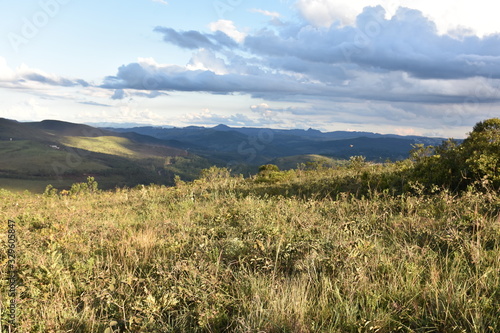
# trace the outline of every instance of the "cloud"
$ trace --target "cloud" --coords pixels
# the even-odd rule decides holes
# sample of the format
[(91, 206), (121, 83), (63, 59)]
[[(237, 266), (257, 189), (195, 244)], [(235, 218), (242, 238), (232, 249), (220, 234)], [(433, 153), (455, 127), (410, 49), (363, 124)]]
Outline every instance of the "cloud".
[(116, 89), (111, 97), (111, 99), (115, 100), (119, 100), (124, 99), (127, 95), (123, 89)]
[(271, 31), (246, 37), (245, 44), (253, 54), (281, 59), (296, 59), (312, 63), (320, 63), (326, 66), (338, 64), (356, 65), (367, 71), (402, 71), (419, 78), (465, 78), (477, 76), (500, 78), (500, 35), (489, 36), (482, 39), (474, 36), (466, 36), (461, 41), (448, 36), (438, 36), (434, 23), (425, 18), (419, 11), (400, 8), (390, 20), (385, 19), (385, 10), (381, 7), (370, 7), (357, 17), (356, 26), (317, 28), (306, 26), (297, 31), (295, 35), (284, 37)]
[(24, 64), (23, 64), (18, 68), (14, 70), (10, 68), (4, 58), (0, 57), (0, 87), (15, 89), (43, 89), (48, 86), (65, 87), (74, 87), (79, 86), (84, 87), (88, 87), (90, 84), (84, 80), (80, 79), (72, 79), (58, 76), (53, 74), (49, 74), (37, 69), (33, 69)]
[[(138, 63), (133, 63), (120, 67), (116, 76), (110, 76), (106, 77), (102, 85), (103, 88), (112, 89), (127, 89), (163, 91), (192, 91), (207, 92), (219, 94), (239, 93), (258, 94), (265, 94), (268, 92), (276, 93), (295, 94), (303, 91), (307, 94), (307, 84), (301, 84), (281, 74), (265, 73), (261, 75), (254, 75), (234, 73), (230, 73), (223, 75), (218, 75), (212, 71), (208, 70), (190, 70), (186, 67), (171, 65), (162, 65), (152, 62), (151, 59), (140, 59)], [(314, 86), (309, 88), (314, 90)]]
[(190, 70), (200, 70), (211, 71), (219, 75), (221, 75), (229, 73), (228, 67), (223, 59), (217, 56), (213, 51), (207, 50), (202, 49), (193, 55), (191, 59), (186, 68)]
[(268, 16), (272, 18), (279, 18), (281, 16), (280, 13), (276, 12), (266, 11), (268, 10), (256, 9), (252, 9), (251, 12), (263, 14), (263, 15)]
[[(212, 34), (203, 33), (191, 30), (189, 31), (177, 31), (171, 28), (163, 27), (157, 27), (153, 30), (163, 34), (163, 39), (165, 42), (173, 44), (186, 49), (200, 49), (202, 48), (216, 50), (226, 47), (232, 48), (237, 46), (237, 42), (225, 33), (219, 30)], [(228, 30), (231, 28), (226, 22), (224, 30)], [(216, 24), (218, 28), (222, 28), (222, 24)], [(236, 31), (229, 32), (234, 35)]]
[(239, 43), (243, 42), (246, 36), (246, 34), (239, 31), (237, 29), (235, 26), (234, 22), (233, 22), (229, 20), (224, 20), (222, 19), (212, 23), (209, 26), (211, 30), (211, 31), (215, 32), (219, 31), (222, 32), (233, 39), (237, 42)]
[(498, 18), (495, 12), (491, 10), (489, 0), (483, 0), (471, 1), (459, 0), (452, 3), (445, 1), (423, 0), (416, 1), (412, 0), (359, 0), (355, 1), (345, 0), (298, 0), (295, 5), (302, 17), (314, 26), (329, 27), (333, 24), (344, 26), (347, 25), (354, 25), (357, 17), (363, 10), (366, 6), (382, 6), (387, 13), (386, 18), (392, 17), (396, 12), (399, 7), (404, 7), (418, 10), (422, 12), (425, 17), (435, 22), (439, 34), (452, 34), (457, 31), (472, 33), (482, 37), (490, 34), (499, 33)]
[(168, 5), (168, 2), (163, 0), (152, 0), (153, 2), (160, 3), (166, 5)]
[[(430, 118), (440, 124), (470, 124), (488, 113), (487, 106), (500, 102), (500, 35), (489, 35), (482, 38), (458, 31), (453, 36), (440, 34), (435, 23), (419, 11), (406, 8), (395, 8), (393, 13), (388, 13), (383, 7), (366, 7), (348, 24), (337, 23), (322, 27), (304, 22), (286, 22), (281, 25), (270, 24), (261, 30), (248, 32), (243, 39), (236, 36), (237, 30), (232, 21), (219, 20), (211, 25), (212, 32), (178, 31), (168, 28), (157, 28), (171, 44), (194, 51), (187, 66), (160, 64), (152, 59), (142, 59), (120, 67), (115, 75), (106, 77), (100, 87), (117, 91), (156, 93), (169, 91), (200, 92), (215, 94), (243, 94), (262, 99), (263, 103), (252, 105), (248, 124), (262, 123), (275, 124), (279, 126), (308, 124), (315, 125), (309, 115), (314, 114), (328, 123), (336, 121), (355, 125), (370, 122), (374, 124), (390, 124), (395, 128), (403, 121), (415, 123), (414, 129), (422, 132)], [(220, 118), (211, 113), (194, 116), (193, 121), (211, 120), (218, 123), (225, 119), (236, 123), (236, 119)], [(282, 109), (269, 107), (271, 103), (282, 101), (305, 106), (301, 108)], [(286, 121), (285, 116), (294, 117), (293, 124)]]
[(207, 107), (200, 112), (196, 113), (191, 113), (184, 115), (181, 119), (181, 121), (187, 124), (196, 125), (215, 126), (213, 125), (223, 124), (231, 126), (255, 126), (259, 125), (259, 123), (245, 115), (239, 113), (231, 115), (221, 115), (212, 113)]
[(80, 104), (95, 106), (106, 107), (111, 107), (111, 105), (105, 104), (89, 101), (84, 101), (82, 102), (77, 102)]

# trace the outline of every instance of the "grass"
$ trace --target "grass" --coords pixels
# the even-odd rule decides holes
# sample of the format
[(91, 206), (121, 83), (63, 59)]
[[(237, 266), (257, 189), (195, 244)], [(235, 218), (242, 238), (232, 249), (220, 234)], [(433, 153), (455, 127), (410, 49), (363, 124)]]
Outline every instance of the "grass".
[[(494, 190), (470, 190), (459, 195), (440, 189), (429, 195), (416, 183), (411, 190), (379, 190), (379, 184), (398, 184), (394, 167), (365, 165), (360, 169), (346, 168), (288, 171), (265, 182), (255, 178), (230, 177), (227, 173), (214, 169), (192, 183), (178, 182), (176, 187), (149, 186), (94, 193), (41, 195), (0, 191), (0, 220), (16, 220), (19, 285), (18, 320), (21, 332), (221, 332), (500, 332), (500, 195)], [(0, 230), (3, 234), (1, 260), (6, 261), (7, 223)], [(7, 281), (3, 278), (1, 287), (6, 291)], [(9, 300), (2, 298), (4, 310)]]

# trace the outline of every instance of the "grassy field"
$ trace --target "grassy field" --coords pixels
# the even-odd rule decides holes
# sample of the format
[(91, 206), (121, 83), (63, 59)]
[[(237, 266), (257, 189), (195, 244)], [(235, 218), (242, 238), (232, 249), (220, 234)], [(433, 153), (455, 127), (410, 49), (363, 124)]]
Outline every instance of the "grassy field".
[[(318, 170), (297, 170), (260, 175), (251, 179), (232, 177), (223, 169), (214, 168), (203, 173), (203, 177), (192, 183), (177, 182), (175, 187), (148, 186), (104, 192), (56, 193), (41, 195), (0, 191), (1, 248), (2, 276), (6, 276), (7, 220), (15, 220), (17, 241), (18, 299), (17, 307), (20, 332), (500, 332), (500, 194), (487, 187), (465, 191), (459, 195), (435, 188), (428, 191), (416, 182), (407, 189), (397, 188), (396, 165), (366, 165), (360, 168), (322, 168)], [(6, 324), (8, 297), (2, 297), (2, 324)], [(1, 279), (1, 290), (8, 290), (7, 279)]]

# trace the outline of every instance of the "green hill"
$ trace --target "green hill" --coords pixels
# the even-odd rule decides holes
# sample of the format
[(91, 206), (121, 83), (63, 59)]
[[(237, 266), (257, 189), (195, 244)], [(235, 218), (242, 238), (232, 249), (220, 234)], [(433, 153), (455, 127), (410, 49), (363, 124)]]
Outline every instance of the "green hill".
[[(76, 181), (85, 180), (88, 175), (94, 175), (105, 187), (126, 186), (154, 183), (163, 184), (173, 184), (174, 175), (172, 157), (182, 157), (188, 160), (194, 158), (184, 150), (171, 147), (161, 140), (154, 138), (131, 133), (118, 133), (99, 129), (84, 125), (52, 120), (46, 120), (41, 122), (23, 123), (1, 118), (0, 123), (0, 187), (22, 190), (27, 189), (41, 192), (48, 183), (60, 188), (67, 188)], [(198, 175), (200, 168), (194, 171), (185, 166), (185, 170), (176, 169), (176, 173), (189, 180)], [(204, 162), (203, 167), (210, 166), (209, 162)]]

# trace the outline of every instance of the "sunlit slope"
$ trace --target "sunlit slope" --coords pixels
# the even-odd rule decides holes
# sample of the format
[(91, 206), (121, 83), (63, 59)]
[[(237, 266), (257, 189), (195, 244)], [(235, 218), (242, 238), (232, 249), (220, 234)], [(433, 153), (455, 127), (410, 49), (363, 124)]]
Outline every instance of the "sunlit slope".
[[(57, 149), (55, 145), (50, 145), (29, 140), (21, 140), (17, 141), (0, 141), (0, 175), (7, 174), (30, 176), (42, 176), (55, 175), (56, 172), (55, 167), (68, 164), (68, 159), (72, 158), (69, 152), (62, 149)], [(102, 171), (110, 168), (102, 161), (85, 158), (78, 158), (78, 169), (82, 171)]]
[(344, 161), (320, 155), (312, 154), (308, 154), (304, 155), (297, 155), (277, 158), (269, 163), (277, 165), (280, 169), (285, 170), (293, 169), (303, 167), (308, 168), (321, 166), (326, 167), (332, 167), (341, 165), (346, 163)]
[(98, 153), (114, 155), (129, 158), (139, 159), (148, 158), (164, 158), (168, 156), (185, 155), (183, 151), (165, 146), (155, 146), (144, 144), (136, 143), (127, 138), (112, 136), (84, 137), (77, 136), (72, 137), (65, 137), (61, 138), (61, 143), (70, 147), (82, 149), (89, 151)]

